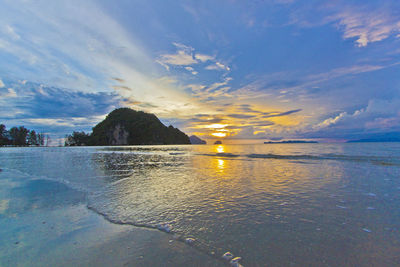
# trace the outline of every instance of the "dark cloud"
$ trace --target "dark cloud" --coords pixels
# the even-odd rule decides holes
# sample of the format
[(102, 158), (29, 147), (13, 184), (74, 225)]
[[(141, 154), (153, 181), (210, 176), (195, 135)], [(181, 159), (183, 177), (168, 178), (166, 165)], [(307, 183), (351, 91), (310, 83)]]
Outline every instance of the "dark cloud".
[(104, 92), (94, 93), (87, 93), (83, 92), (51, 87), (46, 87), (29, 83), (23, 87), (15, 88), (19, 97), (9, 104), (12, 105), (23, 112), (23, 114), (17, 116), (36, 118), (55, 118), (82, 117), (106, 114), (119, 105), (120, 98), (117, 94)]
[(229, 114), (226, 116), (239, 119), (247, 119), (256, 117), (254, 115), (238, 114)]
[(112, 79), (121, 83), (124, 83), (125, 81), (126, 80), (116, 77), (112, 77)]
[(255, 127), (264, 127), (273, 125), (276, 124), (270, 121), (257, 121), (255, 122), (250, 122), (251, 125)]
[(208, 117), (211, 115), (207, 114), (196, 114), (193, 116), (198, 117)]
[[(61, 88), (50, 87), (28, 82), (23, 84), (16, 82), (11, 84), (17, 96), (0, 100), (0, 120), (4, 122), (9, 127), (22, 125), (45, 132), (50, 132), (61, 136), (74, 130), (90, 130), (94, 125), (98, 123), (98, 116), (104, 115), (116, 108), (120, 106), (121, 99), (117, 94), (104, 92), (90, 93)], [(81, 118), (75, 121), (74, 118)]]
[(217, 117), (210, 119), (193, 118), (188, 120), (188, 122), (192, 122), (192, 123), (196, 122), (197, 123), (220, 123), (224, 121), (225, 119)]
[(113, 86), (114, 89), (118, 91), (119, 90), (128, 91), (132, 91), (132, 89), (130, 87), (126, 86), (122, 86), (118, 85), (120, 86)]
[(139, 107), (146, 108), (157, 108), (158, 106), (151, 103), (145, 102), (138, 104)]
[(276, 117), (289, 115), (295, 113), (302, 111), (302, 109), (297, 109), (295, 110), (291, 110), (286, 112), (276, 113), (263, 113), (265, 114), (261, 117), (265, 118)]

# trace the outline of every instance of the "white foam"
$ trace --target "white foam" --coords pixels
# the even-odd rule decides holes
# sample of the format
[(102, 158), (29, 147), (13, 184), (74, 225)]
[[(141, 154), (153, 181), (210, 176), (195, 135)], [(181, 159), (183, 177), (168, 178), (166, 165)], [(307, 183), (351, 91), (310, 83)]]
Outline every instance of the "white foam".
[(186, 238), (185, 241), (185, 243), (189, 244), (193, 244), (195, 241), (195, 239), (193, 238)]
[(222, 257), (223, 258), (226, 260), (228, 260), (228, 261), (232, 259), (233, 258), (233, 254), (231, 252), (227, 252), (223, 254)]
[(172, 228), (169, 224), (165, 223), (161, 224), (159, 224), (157, 225), (157, 229), (158, 229), (167, 233), (170, 233)]
[(238, 267), (242, 266), (239, 262), (241, 259), (241, 257), (237, 257), (233, 258), (230, 262), (231, 266)]

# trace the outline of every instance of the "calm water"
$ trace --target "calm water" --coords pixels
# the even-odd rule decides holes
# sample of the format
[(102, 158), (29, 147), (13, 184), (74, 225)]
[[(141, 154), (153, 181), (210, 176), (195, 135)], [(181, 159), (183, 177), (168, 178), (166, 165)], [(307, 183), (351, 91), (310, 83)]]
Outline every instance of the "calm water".
[(241, 257), (243, 266), (389, 266), (400, 265), (400, 143), (359, 144), (298, 144), (247, 145), (183, 146), (104, 147), (76, 148), (1, 148), (0, 153), (0, 168), (8, 172), (15, 173), (15, 179), (41, 179), (57, 181), (85, 193), (88, 207), (115, 223), (126, 224), (156, 228), (159, 223), (168, 223), (172, 229), (172, 235), (179, 239), (194, 238), (193, 247), (219, 259), (227, 250)]

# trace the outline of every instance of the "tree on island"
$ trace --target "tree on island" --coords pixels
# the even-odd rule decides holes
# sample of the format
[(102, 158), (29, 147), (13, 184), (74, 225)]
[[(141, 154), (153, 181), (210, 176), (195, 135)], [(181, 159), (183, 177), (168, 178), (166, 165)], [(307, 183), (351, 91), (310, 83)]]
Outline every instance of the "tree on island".
[(39, 133), (37, 136), (37, 141), (39, 146), (44, 146), (44, 138), (45, 138), (43, 133)]
[(17, 146), (26, 146), (27, 144), (27, 137), (29, 132), (30, 131), (23, 126), (19, 126), (21, 127), (12, 127), (9, 132), (11, 139), (11, 141), (12, 145)]
[(35, 130), (31, 130), (29, 133), (28, 137), (28, 141), (27, 139), (29, 145), (34, 146), (38, 146), (38, 142), (37, 137)]
[(147, 113), (140, 111), (133, 110), (129, 108), (119, 108), (107, 115), (106, 119), (95, 126), (91, 134), (87, 134), (83, 132), (75, 132), (71, 135), (66, 135), (65, 146), (86, 145), (152, 145), (175, 144), (190, 144), (189, 138), (187, 135), (171, 125), (167, 127), (153, 114)]
[(74, 131), (72, 135), (66, 135), (65, 142), (65, 146), (78, 146), (91, 145), (91, 141), (90, 138), (91, 138), (90, 134), (88, 134), (82, 131), (83, 132)]
[(0, 124), (0, 146), (10, 145), (10, 141), (8, 137), (8, 132), (6, 130), (6, 126), (4, 124)]
[(8, 132), (4, 124), (0, 124), (0, 146), (43, 146), (44, 144), (45, 135), (42, 133), (37, 134), (35, 130), (29, 130), (23, 126), (17, 127), (12, 127)]

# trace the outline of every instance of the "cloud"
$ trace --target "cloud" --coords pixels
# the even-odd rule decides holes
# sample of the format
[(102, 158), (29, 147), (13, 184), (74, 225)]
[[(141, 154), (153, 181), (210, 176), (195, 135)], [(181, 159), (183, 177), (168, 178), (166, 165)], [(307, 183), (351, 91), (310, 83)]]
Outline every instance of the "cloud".
[(265, 118), (276, 117), (285, 116), (302, 111), (302, 109), (294, 109), (296, 110), (292, 110), (284, 112), (276, 112), (274, 113), (270, 112), (266, 113), (261, 117)]
[(124, 83), (127, 82), (123, 79), (115, 77), (112, 77), (112, 79), (120, 83)]
[(1, 79), (0, 80), (0, 88), (6, 87), (5, 86), (5, 85)]
[(320, 122), (308, 128), (307, 127), (300, 131), (299, 134), (304, 137), (317, 138), (340, 138), (349, 139), (366, 138), (372, 134), (383, 134), (389, 132), (400, 132), (400, 113), (398, 108), (400, 105), (400, 99), (396, 98), (396, 99), (387, 100), (377, 99), (370, 100), (365, 107), (351, 111), (343, 111), (324, 119)]
[(193, 75), (197, 75), (199, 71), (195, 71), (191, 65), (199, 64), (208, 62), (212, 62), (212, 64), (205, 67), (206, 70), (215, 70), (219, 71), (223, 70), (230, 71), (230, 68), (218, 61), (216, 61), (215, 56), (206, 55), (206, 54), (195, 53), (195, 49), (193, 47), (178, 43), (173, 43), (177, 51), (173, 54), (163, 54), (159, 56), (156, 60), (156, 62), (163, 66), (169, 71), (171, 66), (180, 67), (184, 67), (188, 71), (190, 71)]
[(214, 64), (206, 66), (205, 69), (208, 70), (224, 70), (229, 71), (230, 69), (229, 67), (219, 62), (215, 62)]
[(288, 102), (294, 101), (299, 102), (307, 97), (311, 96), (315, 97), (315, 95), (319, 96), (325, 93), (330, 93), (341, 88), (329, 88), (330, 90), (323, 90), (319, 87), (325, 88), (327, 84), (338, 81), (340, 79), (354, 79), (354, 76), (377, 71), (393, 67), (398, 66), (400, 62), (390, 63), (370, 64), (358, 64), (342, 67), (334, 68), (328, 71), (305, 74), (307, 73), (289, 72), (278, 72), (253, 78), (254, 80), (236, 90), (231, 90), (230, 94), (236, 98), (241, 100), (250, 99), (274, 99), (281, 102), (285, 101)]
[(184, 68), (189, 71), (194, 75), (197, 75), (198, 73), (199, 72), (195, 71), (193, 67), (188, 66)]
[(199, 62), (192, 56), (191, 50), (185, 49), (181, 50), (178, 50), (176, 54), (167, 54), (161, 55), (157, 61), (155, 61), (159, 63), (168, 69), (169, 69), (169, 65), (181, 66), (185, 66), (195, 64)]
[(15, 29), (11, 26), (7, 24), (3, 26), (3, 33), (7, 34), (8, 36), (14, 40), (17, 40), (21, 38), (15, 31)]
[(258, 131), (252, 126), (244, 126), (246, 127), (241, 127), (239, 128), (237, 133), (229, 137), (229, 139), (266, 139), (266, 136), (264, 131)]
[(338, 0), (334, 1), (317, 1), (312, 5), (299, 5), (294, 9), (290, 15), (291, 19), (289, 23), (302, 27), (308, 28), (315, 27), (321, 27), (325, 25), (332, 25), (341, 32), (344, 39), (354, 40), (356, 47), (365, 47), (371, 43), (382, 41), (391, 37), (399, 38), (400, 30), (400, 16), (397, 11), (400, 7), (397, 1), (388, 0), (383, 2), (365, 1), (347, 1)]
[(10, 98), (17, 97), (17, 94), (14, 89), (10, 88), (8, 88), (4, 90), (2, 89), (0, 89), (0, 98)]
[(255, 115), (239, 114), (229, 114), (226, 116), (239, 119), (245, 119), (254, 118), (255, 116)]
[(328, 18), (328, 20), (337, 20), (340, 29), (343, 30), (343, 39), (354, 39), (358, 47), (364, 47), (371, 43), (381, 41), (391, 36), (397, 36), (400, 32), (400, 17), (391, 10), (384, 7), (372, 10), (363, 8), (359, 6), (355, 7), (348, 7), (334, 15)]
[(195, 54), (195, 58), (202, 62), (204, 62), (211, 61), (215, 59), (215, 56), (212, 56), (204, 54)]
[(26, 119), (31, 118), (37, 119), (70, 118), (74, 117), (95, 116), (104, 115), (120, 105), (120, 97), (116, 94), (103, 92), (91, 93), (84, 92), (45, 86), (29, 82), (24, 85), (17, 83), (13, 83), (14, 88), (13, 91), (14, 98), (1, 99), (0, 118)]

